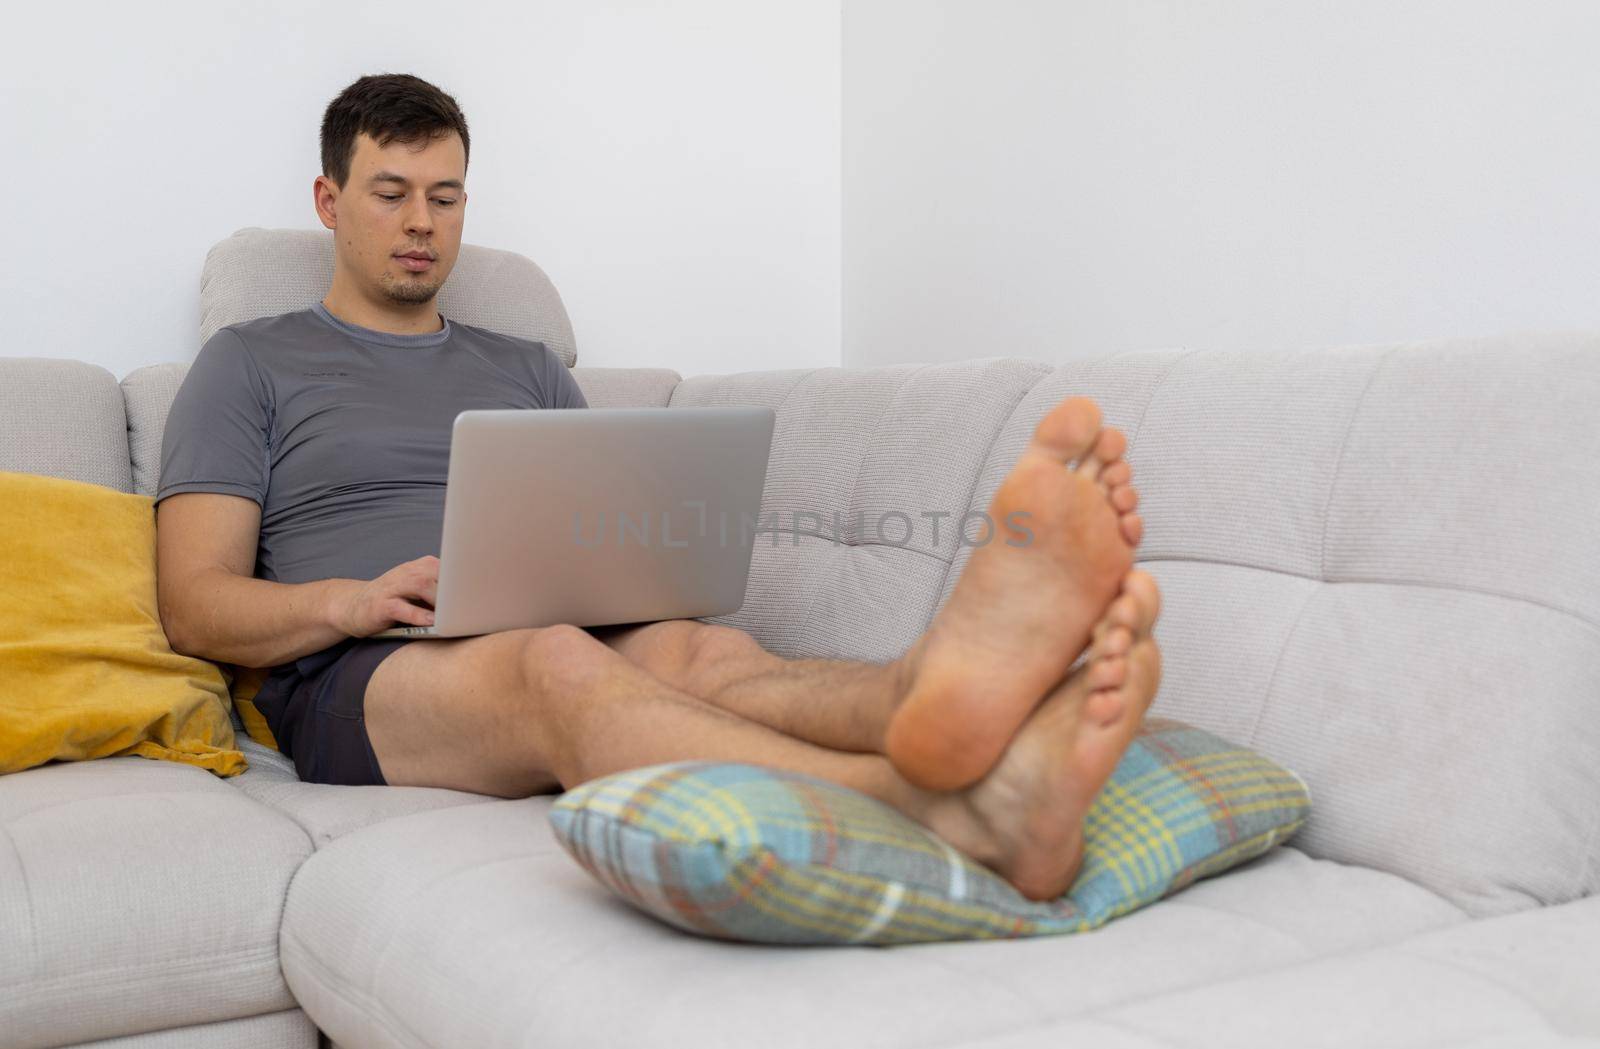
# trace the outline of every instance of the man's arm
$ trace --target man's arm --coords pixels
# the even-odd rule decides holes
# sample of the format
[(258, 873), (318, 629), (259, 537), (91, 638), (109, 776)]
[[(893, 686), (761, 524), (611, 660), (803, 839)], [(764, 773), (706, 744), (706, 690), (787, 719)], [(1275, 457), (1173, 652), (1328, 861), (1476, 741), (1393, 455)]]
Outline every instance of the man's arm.
[(253, 499), (225, 494), (191, 492), (169, 496), (157, 505), (157, 582), (159, 614), (170, 644), (177, 652), (244, 667), (273, 667), (328, 647), (349, 636), (368, 636), (396, 622), (419, 625), (431, 624), (437, 581), (437, 557), (424, 557), (398, 566), (374, 580), (330, 579), (300, 584), (284, 584), (253, 578), (262, 509)]

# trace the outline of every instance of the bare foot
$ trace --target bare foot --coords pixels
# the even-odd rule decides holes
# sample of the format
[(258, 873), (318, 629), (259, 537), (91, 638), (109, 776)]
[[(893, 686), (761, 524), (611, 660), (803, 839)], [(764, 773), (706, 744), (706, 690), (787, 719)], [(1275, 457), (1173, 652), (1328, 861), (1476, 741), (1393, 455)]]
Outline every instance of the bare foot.
[(1089, 651), (1088, 682), (1091, 692), (1086, 711), (1091, 720), (1097, 724), (1104, 724), (1116, 716), (1122, 700), (1119, 690), (1127, 675), (1126, 656), (1138, 638), (1149, 634), (1159, 613), (1160, 597), (1154, 578), (1142, 570), (1133, 568), (1123, 580), (1121, 592), (1094, 627)]
[[(1098, 655), (1077, 669), (1030, 715), (994, 770), (972, 788), (955, 795), (934, 795), (923, 822), (957, 849), (1001, 874), (1029, 899), (1048, 900), (1060, 897), (1071, 887), (1082, 864), (1084, 817), (1137, 733), (1159, 685), (1162, 661), (1151, 631), (1158, 608), (1153, 579), (1131, 588), (1135, 596), (1127, 609), (1136, 621), (1131, 629), (1120, 624), (1111, 629), (1128, 631), (1129, 645), (1121, 655)], [(1113, 659), (1120, 665), (1117, 685), (1096, 688), (1094, 677)]]
[(947, 604), (903, 659), (907, 687), (885, 730), (884, 752), (904, 779), (927, 790), (952, 790), (973, 784), (991, 770), (1030, 713), (1065, 676), (1130, 569), (1142, 528), (1129, 466), (1121, 457), (1127, 440), (1116, 428), (1101, 428), (1099, 408), (1087, 397), (1070, 397), (1048, 412), (991, 503), (992, 541), (975, 549)]

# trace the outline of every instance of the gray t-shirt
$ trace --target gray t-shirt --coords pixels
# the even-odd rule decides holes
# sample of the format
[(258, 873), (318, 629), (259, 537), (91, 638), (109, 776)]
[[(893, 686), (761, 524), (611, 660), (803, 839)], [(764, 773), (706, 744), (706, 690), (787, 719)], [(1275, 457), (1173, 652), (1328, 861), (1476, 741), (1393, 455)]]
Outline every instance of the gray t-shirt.
[(466, 409), (585, 408), (588, 404), (568, 369), (546, 345), (445, 319), (442, 331), (417, 335), (395, 335), (341, 322), (317, 302), (312, 308), (223, 327), (205, 343), (179, 389), (166, 420), (156, 501), (184, 492), (226, 493), (254, 499), (262, 508), (256, 577), (294, 584), (328, 578), (372, 579), (400, 563), (440, 551), (451, 430), (457, 413)]

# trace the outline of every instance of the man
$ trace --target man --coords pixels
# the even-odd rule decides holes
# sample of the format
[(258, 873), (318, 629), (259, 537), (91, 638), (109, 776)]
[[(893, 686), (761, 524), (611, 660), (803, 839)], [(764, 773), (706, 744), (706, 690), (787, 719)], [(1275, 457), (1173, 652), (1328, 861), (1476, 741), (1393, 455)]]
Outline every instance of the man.
[[(776, 658), (740, 630), (686, 620), (590, 629), (556, 626), (447, 640), (372, 640), (382, 628), (431, 622), (451, 421), (463, 408), (586, 408), (572, 375), (545, 346), (443, 319), (434, 307), (463, 239), (469, 134), (455, 99), (415, 76), (385, 75), (360, 78), (329, 105), (322, 128), (322, 174), (313, 182), (316, 213), (336, 237), (336, 270), (328, 295), (310, 309), (225, 327), (205, 344), (174, 401), (165, 434), (158, 502), (158, 585), (163, 626), (178, 651), (237, 666), (274, 668), (255, 699), (281, 746), (307, 781), (440, 786), (511, 798), (561, 790), (618, 770), (680, 759), (747, 761), (813, 774), (868, 793), (915, 818), (1037, 900), (1061, 895), (1081, 864), (1083, 815), (1130, 742), (1158, 685), (1160, 660), (1151, 633), (1159, 602), (1153, 579), (1131, 567), (1142, 528), (1121, 432), (1102, 427), (1093, 401), (1070, 397), (1047, 414), (989, 507), (1000, 536), (975, 549), (946, 606), (902, 657), (885, 665)], [(1027, 536), (1000, 524), (1024, 512)]]

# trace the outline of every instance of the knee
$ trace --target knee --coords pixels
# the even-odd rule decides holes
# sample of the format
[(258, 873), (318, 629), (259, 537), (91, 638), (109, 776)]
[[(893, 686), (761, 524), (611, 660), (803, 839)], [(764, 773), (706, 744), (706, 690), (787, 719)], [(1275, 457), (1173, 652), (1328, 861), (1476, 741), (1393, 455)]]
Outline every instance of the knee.
[(703, 695), (715, 690), (730, 673), (749, 664), (752, 658), (765, 654), (759, 643), (747, 633), (739, 629), (718, 624), (701, 624), (688, 636), (684, 658), (685, 676), (692, 684), (691, 691)]
[(521, 662), (524, 682), (529, 694), (541, 697), (569, 694), (583, 690), (582, 686), (603, 671), (605, 660), (610, 654), (606, 646), (580, 628), (566, 624), (525, 630)]
[(747, 633), (739, 629), (718, 624), (695, 623), (697, 628), (689, 636), (689, 663), (714, 663), (751, 654), (762, 651), (758, 643)]

